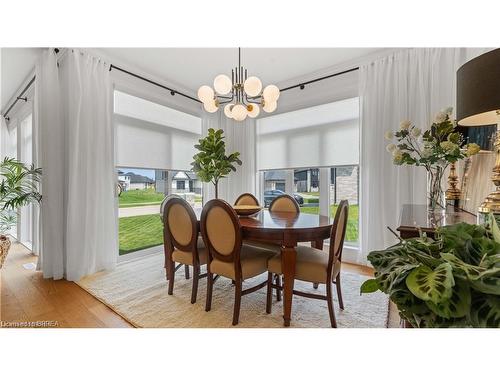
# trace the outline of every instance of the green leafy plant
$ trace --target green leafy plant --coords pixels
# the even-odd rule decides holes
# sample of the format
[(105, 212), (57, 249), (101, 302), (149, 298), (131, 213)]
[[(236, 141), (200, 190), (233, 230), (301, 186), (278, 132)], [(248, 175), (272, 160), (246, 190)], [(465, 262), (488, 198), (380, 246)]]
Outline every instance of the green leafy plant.
[(500, 327), (500, 231), (495, 220), (491, 217), (489, 226), (472, 225), (464, 223), (441, 227), (437, 231), (436, 240), (425, 237), (403, 240), (385, 250), (372, 252), (367, 256), (375, 270), (375, 279), (367, 280), (361, 287), (361, 293), (370, 293), (379, 290), (389, 295), (390, 299), (397, 305), (401, 317), (409, 322), (414, 327)]
[(13, 158), (5, 158), (0, 164), (0, 234), (4, 233), (16, 224), (17, 218), (16, 210), (20, 207), (33, 203), (39, 203), (41, 200), (41, 196), (38, 191), (38, 185), (40, 181), (41, 173), (41, 169), (33, 166), (28, 166), (21, 162)]
[(235, 164), (242, 165), (242, 161), (239, 159), (240, 153), (236, 152), (226, 156), (225, 143), (222, 129), (217, 130), (210, 128), (206, 137), (199, 140), (199, 143), (194, 147), (200, 151), (194, 155), (192, 164), (192, 171), (195, 172), (201, 181), (214, 183), (215, 190), (215, 197), (218, 198), (218, 184), (220, 179), (226, 177), (232, 171), (236, 171)]

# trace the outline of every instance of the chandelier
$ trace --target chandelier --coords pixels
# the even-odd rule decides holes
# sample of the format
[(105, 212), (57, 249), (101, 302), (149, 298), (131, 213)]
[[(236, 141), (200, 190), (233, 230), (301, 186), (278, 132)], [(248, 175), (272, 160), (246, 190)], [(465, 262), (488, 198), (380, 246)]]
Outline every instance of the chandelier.
[(215, 77), (213, 85), (214, 89), (206, 85), (201, 86), (198, 91), (198, 97), (203, 104), (204, 109), (208, 112), (213, 113), (217, 111), (219, 107), (224, 106), (224, 114), (229, 118), (239, 121), (245, 120), (247, 116), (251, 118), (255, 118), (259, 115), (261, 106), (263, 111), (270, 113), (276, 110), (280, 91), (278, 87), (274, 85), (269, 85), (262, 89), (262, 82), (258, 77), (254, 76), (248, 77), (247, 70), (241, 66), (241, 50), (239, 47), (238, 52), (238, 66), (231, 71), (231, 79), (227, 75), (221, 74)]

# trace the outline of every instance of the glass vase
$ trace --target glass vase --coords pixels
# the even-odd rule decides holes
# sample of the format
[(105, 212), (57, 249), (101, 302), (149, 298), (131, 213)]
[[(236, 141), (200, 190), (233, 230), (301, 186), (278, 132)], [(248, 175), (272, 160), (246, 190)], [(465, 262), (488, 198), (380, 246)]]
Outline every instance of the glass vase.
[(427, 201), (428, 211), (432, 212), (445, 210), (446, 205), (445, 196), (441, 183), (445, 168), (441, 166), (434, 166), (428, 170), (427, 181)]

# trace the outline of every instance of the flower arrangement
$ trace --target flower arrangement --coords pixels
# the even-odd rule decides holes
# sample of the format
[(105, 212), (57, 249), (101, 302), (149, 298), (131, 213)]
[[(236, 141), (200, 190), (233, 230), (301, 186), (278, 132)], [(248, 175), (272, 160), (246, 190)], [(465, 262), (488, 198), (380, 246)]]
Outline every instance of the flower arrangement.
[(456, 131), (455, 123), (451, 120), (452, 108), (450, 107), (437, 114), (429, 130), (424, 131), (412, 124), (409, 120), (405, 120), (400, 123), (400, 130), (396, 132), (386, 131), (385, 138), (391, 142), (386, 148), (393, 156), (394, 165), (414, 165), (424, 167), (428, 173), (428, 200), (430, 209), (434, 210), (444, 206), (444, 196), (441, 185), (441, 180), (447, 167), (458, 160), (477, 154), (481, 148), (473, 142), (463, 146), (464, 141), (462, 134)]

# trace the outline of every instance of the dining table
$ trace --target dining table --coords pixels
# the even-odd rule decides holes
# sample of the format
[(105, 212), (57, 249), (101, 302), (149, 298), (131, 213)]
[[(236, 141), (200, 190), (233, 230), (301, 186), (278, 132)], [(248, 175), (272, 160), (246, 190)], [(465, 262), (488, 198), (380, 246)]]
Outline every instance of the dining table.
[[(243, 240), (252, 241), (258, 241), (277, 244), (281, 247), (281, 255), (283, 275), (283, 312), (284, 326), (290, 326), (295, 274), (296, 254), (296, 247), (301, 242), (310, 242), (312, 247), (323, 250), (323, 244), (324, 240), (330, 238), (331, 229), (334, 219), (323, 215), (308, 213), (277, 212), (265, 209), (253, 215), (249, 216), (239, 216), (239, 221), (241, 225)], [(199, 223), (201, 213), (201, 208), (194, 209)]]

